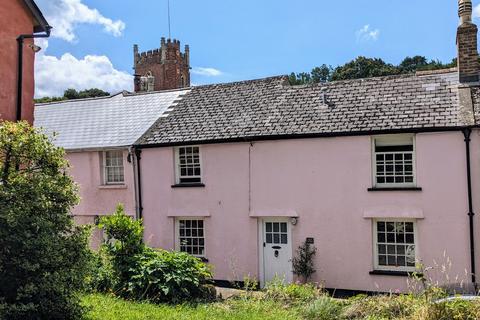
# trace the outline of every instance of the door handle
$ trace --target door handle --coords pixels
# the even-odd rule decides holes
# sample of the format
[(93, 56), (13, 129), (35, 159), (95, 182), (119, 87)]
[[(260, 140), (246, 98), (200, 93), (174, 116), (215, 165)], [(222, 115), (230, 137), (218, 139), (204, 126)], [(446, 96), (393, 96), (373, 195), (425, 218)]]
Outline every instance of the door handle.
[(279, 246), (272, 246), (272, 249), (278, 250), (282, 248)]

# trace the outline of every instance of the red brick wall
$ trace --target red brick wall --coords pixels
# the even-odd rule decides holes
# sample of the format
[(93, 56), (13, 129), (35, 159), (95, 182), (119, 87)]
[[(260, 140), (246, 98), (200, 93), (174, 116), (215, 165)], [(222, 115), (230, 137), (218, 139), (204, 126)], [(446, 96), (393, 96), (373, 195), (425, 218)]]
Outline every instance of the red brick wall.
[[(31, 34), (33, 31), (33, 19), (21, 0), (0, 0), (0, 22), (1, 20), (0, 32), (0, 119), (9, 120), (16, 120), (17, 70), (17, 43), (16, 38), (21, 34)], [(33, 42), (30, 39), (25, 41), (24, 50), (23, 94), (23, 103), (22, 118), (33, 124), (33, 118), (34, 76), (34, 52), (27, 46)]]
[[(150, 71), (155, 78), (154, 91), (175, 89), (190, 86), (190, 73), (189, 62), (185, 55), (180, 52), (180, 44), (177, 40), (172, 41), (168, 40), (166, 43), (162, 41), (162, 47), (159, 49), (142, 53), (136, 55), (135, 68), (135, 74), (142, 76), (145, 76)], [(138, 91), (138, 86), (136, 86), (136, 91)], [(161, 53), (163, 49), (165, 53)], [(183, 77), (183, 85), (182, 82), (182, 75)]]

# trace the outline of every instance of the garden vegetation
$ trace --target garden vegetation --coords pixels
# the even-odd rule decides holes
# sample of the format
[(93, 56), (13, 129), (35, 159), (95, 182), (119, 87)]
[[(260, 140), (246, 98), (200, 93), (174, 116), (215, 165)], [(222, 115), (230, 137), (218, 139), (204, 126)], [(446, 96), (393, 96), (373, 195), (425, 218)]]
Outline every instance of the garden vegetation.
[(54, 146), (47, 136), (23, 122), (18, 123), (2, 122), (0, 128), (0, 319), (21, 320), (38, 319), (80, 319), (83, 313), (78, 294), (83, 287), (91, 255), (88, 245), (88, 228), (75, 226), (69, 210), (78, 203), (77, 188), (70, 176), (66, 173), (68, 166), (63, 150)]

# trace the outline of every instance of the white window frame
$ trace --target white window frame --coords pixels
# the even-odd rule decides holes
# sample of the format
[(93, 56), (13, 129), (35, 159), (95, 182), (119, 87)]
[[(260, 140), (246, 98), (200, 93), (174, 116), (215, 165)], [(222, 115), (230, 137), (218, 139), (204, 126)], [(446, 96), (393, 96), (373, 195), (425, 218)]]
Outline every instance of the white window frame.
[[(206, 258), (206, 253), (207, 249), (206, 242), (206, 220), (202, 217), (178, 217), (174, 219), (175, 229), (175, 250), (179, 252), (181, 252), (180, 235), (180, 221), (183, 220), (190, 220), (203, 221), (203, 237), (198, 237), (197, 235), (197, 238), (203, 238), (204, 242), (203, 246), (204, 250), (203, 249), (203, 254), (190, 254), (193, 256), (199, 258)], [(186, 253), (188, 252), (183, 251)]]
[[(416, 157), (416, 138), (414, 134), (394, 134), (388, 135), (376, 136), (372, 137), (371, 141), (372, 159), (372, 185), (376, 188), (400, 188), (417, 187)], [(413, 182), (393, 183), (377, 183), (377, 178), (376, 141), (381, 140), (386, 141), (391, 140), (393, 145), (402, 145), (398, 142), (407, 139), (412, 139), (412, 166)]]
[[(175, 183), (178, 184), (199, 184), (203, 183), (203, 171), (202, 154), (201, 147), (197, 145), (193, 145), (191, 146), (182, 146), (176, 147), (174, 148), (175, 160)], [(180, 163), (180, 149), (182, 148), (198, 148), (200, 171), (200, 175), (190, 176), (181, 176)], [(182, 177), (183, 178), (197, 178), (200, 180), (197, 182), (181, 182)]]
[[(103, 173), (103, 181), (104, 185), (124, 185), (125, 183), (125, 173), (124, 158), (124, 154), (123, 150), (106, 150), (102, 152), (102, 161), (103, 165), (102, 169)], [(107, 166), (107, 153), (109, 152), (118, 152), (121, 154), (122, 164), (121, 169), (122, 167), (123, 175), (123, 181), (109, 181), (108, 179)]]
[[(417, 272), (417, 264), (419, 260), (419, 254), (418, 231), (418, 225), (417, 219), (390, 218), (378, 218), (372, 220), (373, 224), (372, 231), (373, 229), (373, 250), (374, 270), (383, 271), (389, 271), (412, 272)], [(406, 223), (408, 222), (413, 223), (413, 231), (415, 251), (415, 266), (411, 267), (403, 266), (383, 266), (379, 265), (378, 239), (377, 222), (402, 222)]]

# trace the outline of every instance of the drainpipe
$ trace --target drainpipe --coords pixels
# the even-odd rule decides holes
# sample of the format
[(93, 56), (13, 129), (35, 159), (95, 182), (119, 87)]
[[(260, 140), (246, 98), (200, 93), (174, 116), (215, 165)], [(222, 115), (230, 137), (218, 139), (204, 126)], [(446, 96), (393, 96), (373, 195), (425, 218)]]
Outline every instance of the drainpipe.
[(48, 38), (50, 36), (51, 28), (50, 26), (47, 26), (44, 34), (25, 34), (18, 36), (17, 40), (18, 50), (18, 66), (17, 89), (17, 95), (16, 116), (16, 120), (19, 121), (21, 120), (22, 112), (22, 105), (23, 83), (23, 55), (24, 39), (44, 38)]
[(137, 202), (137, 211), (138, 219), (142, 219), (143, 214), (142, 195), (141, 173), (141, 164), (140, 166), (141, 160), (141, 154), (142, 150), (140, 149), (135, 148), (136, 169), (137, 181), (137, 195), (138, 193)]
[(478, 286), (476, 280), (475, 260), (474, 235), (474, 217), (475, 213), (473, 211), (472, 187), (471, 180), (471, 172), (470, 149), (470, 145), (472, 128), (466, 128), (462, 130), (465, 140), (466, 154), (467, 176), (468, 199), (468, 203), (469, 211), (468, 210), (469, 221), (470, 248), (471, 270), (471, 280), (473, 285), (476, 293)]

